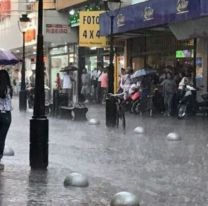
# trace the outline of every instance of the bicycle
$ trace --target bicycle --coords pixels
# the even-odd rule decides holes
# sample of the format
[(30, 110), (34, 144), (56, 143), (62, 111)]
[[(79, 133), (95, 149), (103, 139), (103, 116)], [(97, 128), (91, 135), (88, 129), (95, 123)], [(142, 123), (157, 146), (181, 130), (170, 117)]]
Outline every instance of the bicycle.
[(123, 94), (115, 94), (109, 93), (107, 94), (109, 98), (113, 98), (115, 100), (116, 106), (116, 125), (118, 129), (119, 125), (119, 120), (123, 121), (122, 122), (122, 126), (124, 131), (126, 129), (126, 125), (125, 110), (125, 101), (123, 97)]
[(134, 109), (136, 114), (140, 114), (141, 115), (146, 112), (148, 112), (150, 117), (152, 117), (153, 113), (153, 95), (148, 95), (142, 98), (137, 102), (136, 101), (136, 105), (134, 105)]

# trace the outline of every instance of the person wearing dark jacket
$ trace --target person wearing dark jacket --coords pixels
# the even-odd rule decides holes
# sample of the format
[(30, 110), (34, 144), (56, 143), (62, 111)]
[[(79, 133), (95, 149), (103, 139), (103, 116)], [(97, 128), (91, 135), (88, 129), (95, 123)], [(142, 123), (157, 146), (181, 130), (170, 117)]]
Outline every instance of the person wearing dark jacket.
[[(2, 160), (4, 150), (6, 137), (11, 123), (11, 111), (12, 107), (11, 103), (12, 93), (12, 89), (10, 80), (8, 72), (5, 70), (0, 70), (0, 161)], [(4, 169), (4, 165), (0, 162), (0, 171)]]

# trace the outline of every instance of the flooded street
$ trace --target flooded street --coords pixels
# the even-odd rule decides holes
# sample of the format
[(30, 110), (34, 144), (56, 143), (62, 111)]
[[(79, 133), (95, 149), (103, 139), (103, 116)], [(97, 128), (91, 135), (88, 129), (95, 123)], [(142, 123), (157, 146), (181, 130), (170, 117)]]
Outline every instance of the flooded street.
[[(17, 99), (14, 102), (13, 121), (8, 135), (6, 145), (15, 150), (15, 156), (10, 157), (6, 156), (2, 159), (5, 165), (5, 170), (0, 173), (0, 205), (5, 206), (16, 205), (45, 205), (96, 206), (109, 206), (112, 198), (115, 193), (122, 191), (127, 191), (135, 194), (139, 197), (141, 206), (207, 206), (208, 202), (208, 135), (207, 118), (195, 117), (191, 119), (181, 120), (171, 117), (156, 116), (150, 117), (143, 117), (127, 114), (127, 127), (125, 135), (121, 129), (109, 129), (105, 127), (105, 107), (98, 105), (89, 105), (88, 119), (95, 118), (100, 121), (100, 125), (91, 125), (87, 122), (77, 122), (69, 120), (57, 119), (53, 117), (49, 117), (49, 165), (47, 171), (31, 171), (29, 165), (29, 120), (33, 114), (29, 111), (25, 114), (19, 113)], [(64, 187), (63, 183), (66, 176), (75, 171), (81, 173), (87, 176), (89, 181), (89, 187), (83, 188)], [(181, 141), (169, 141), (166, 136), (171, 132), (177, 132), (181, 137)], [(136, 134), (133, 129), (139, 126), (144, 128), (144, 134)]]

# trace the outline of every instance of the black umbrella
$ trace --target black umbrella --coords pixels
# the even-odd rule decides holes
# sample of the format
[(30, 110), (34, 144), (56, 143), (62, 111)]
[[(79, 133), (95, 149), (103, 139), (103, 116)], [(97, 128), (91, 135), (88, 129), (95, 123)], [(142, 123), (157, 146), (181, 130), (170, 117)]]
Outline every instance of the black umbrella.
[(66, 67), (65, 67), (60, 70), (60, 72), (62, 72), (75, 71), (79, 69), (75, 66), (71, 65)]

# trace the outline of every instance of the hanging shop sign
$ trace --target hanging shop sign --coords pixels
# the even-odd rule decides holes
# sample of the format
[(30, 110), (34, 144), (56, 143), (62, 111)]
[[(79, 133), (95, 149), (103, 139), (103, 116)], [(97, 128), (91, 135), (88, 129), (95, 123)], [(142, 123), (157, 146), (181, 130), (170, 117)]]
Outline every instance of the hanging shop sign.
[(79, 46), (88, 47), (106, 47), (107, 43), (107, 38), (102, 36), (100, 36), (100, 14), (103, 12), (101, 11), (81, 11), (80, 14), (79, 41)]
[(36, 29), (34, 28), (29, 28), (31, 29), (27, 29), (27, 31), (25, 33), (25, 42), (28, 43), (34, 42), (36, 39)]
[(79, 12), (75, 12), (73, 15), (69, 15), (69, 19), (68, 19), (70, 27), (74, 27), (79, 26), (80, 23)]

